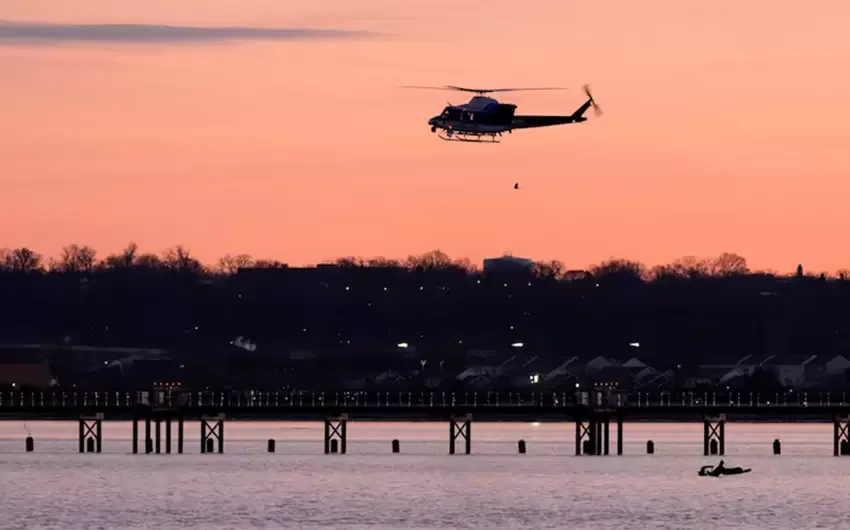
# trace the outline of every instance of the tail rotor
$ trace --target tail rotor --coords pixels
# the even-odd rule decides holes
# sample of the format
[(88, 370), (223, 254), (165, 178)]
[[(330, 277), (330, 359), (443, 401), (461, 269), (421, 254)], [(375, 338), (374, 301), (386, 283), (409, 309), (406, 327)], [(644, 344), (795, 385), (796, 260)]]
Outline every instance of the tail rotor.
[(593, 98), (589, 85), (585, 84), (583, 87), (583, 90), (587, 96), (589, 101), (591, 105), (594, 110), (596, 116), (599, 116), (603, 114), (602, 109), (598, 106)]

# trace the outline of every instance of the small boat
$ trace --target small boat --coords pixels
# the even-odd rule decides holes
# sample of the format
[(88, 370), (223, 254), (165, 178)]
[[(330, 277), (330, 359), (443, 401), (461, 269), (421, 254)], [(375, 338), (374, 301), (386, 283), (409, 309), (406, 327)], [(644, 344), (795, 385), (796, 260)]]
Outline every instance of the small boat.
[(714, 471), (715, 466), (711, 465), (703, 466), (698, 473), (699, 476), (709, 476), (716, 477), (724, 475), (736, 475), (743, 474), (751, 472), (751, 468), (732, 467), (728, 468), (723, 468), (718, 472)]

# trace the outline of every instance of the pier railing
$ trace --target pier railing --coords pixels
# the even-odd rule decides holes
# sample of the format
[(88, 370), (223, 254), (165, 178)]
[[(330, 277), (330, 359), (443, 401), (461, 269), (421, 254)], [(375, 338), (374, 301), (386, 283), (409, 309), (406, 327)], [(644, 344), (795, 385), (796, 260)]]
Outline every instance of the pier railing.
[(99, 391), (14, 391), (0, 392), (0, 411), (23, 408), (106, 408), (110, 409), (159, 408), (203, 409), (208, 408), (255, 408), (272, 409), (315, 408), (353, 409), (360, 408), (396, 408), (513, 407), (572, 408), (576, 406), (641, 409), (686, 408), (807, 408), (850, 407), (850, 392), (815, 392), (797, 391), (775, 392), (706, 392), (684, 391), (653, 392), (583, 391), (566, 393), (518, 392), (362, 392), (355, 391), (327, 392), (269, 392), (248, 390), (214, 391), (138, 390), (131, 392)]

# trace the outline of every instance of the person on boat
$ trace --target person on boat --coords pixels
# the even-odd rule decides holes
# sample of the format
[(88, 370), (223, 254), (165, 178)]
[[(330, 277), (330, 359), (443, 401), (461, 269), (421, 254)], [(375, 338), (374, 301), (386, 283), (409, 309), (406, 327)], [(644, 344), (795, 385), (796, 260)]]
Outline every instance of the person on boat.
[(724, 466), (724, 462), (722, 459), (719, 463), (710, 473), (713, 476), (719, 476), (724, 473), (727, 470)]

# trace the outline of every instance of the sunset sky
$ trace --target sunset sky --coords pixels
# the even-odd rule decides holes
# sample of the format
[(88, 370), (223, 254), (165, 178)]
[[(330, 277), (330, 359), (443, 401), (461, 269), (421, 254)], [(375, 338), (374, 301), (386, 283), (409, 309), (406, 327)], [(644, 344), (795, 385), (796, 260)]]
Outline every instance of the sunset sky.
[[(790, 271), (799, 263), (812, 272), (850, 268), (850, 3), (846, 0), (644, 0), (432, 1), (370, 0), (2, 0), (0, 15), (0, 248), (27, 246), (51, 256), (68, 243), (90, 244), (104, 257), (134, 239), (142, 250), (158, 252), (179, 243), (209, 264), (225, 253), (245, 253), (301, 266), (346, 255), (400, 257), (436, 249), (475, 261), (507, 252), (540, 260), (558, 259), (575, 269), (616, 256), (653, 265), (687, 255), (712, 256), (728, 250), (746, 256), (751, 267)], [(447, 103), (466, 102), (468, 94), (400, 89), (398, 85), (567, 86), (569, 91), (505, 94), (499, 99), (519, 104), (518, 113), (567, 114), (583, 103), (583, 83), (589, 83), (604, 115), (581, 124), (516, 132), (497, 145), (441, 142), (426, 123)], [(116, 29), (103, 24), (147, 24)]]

